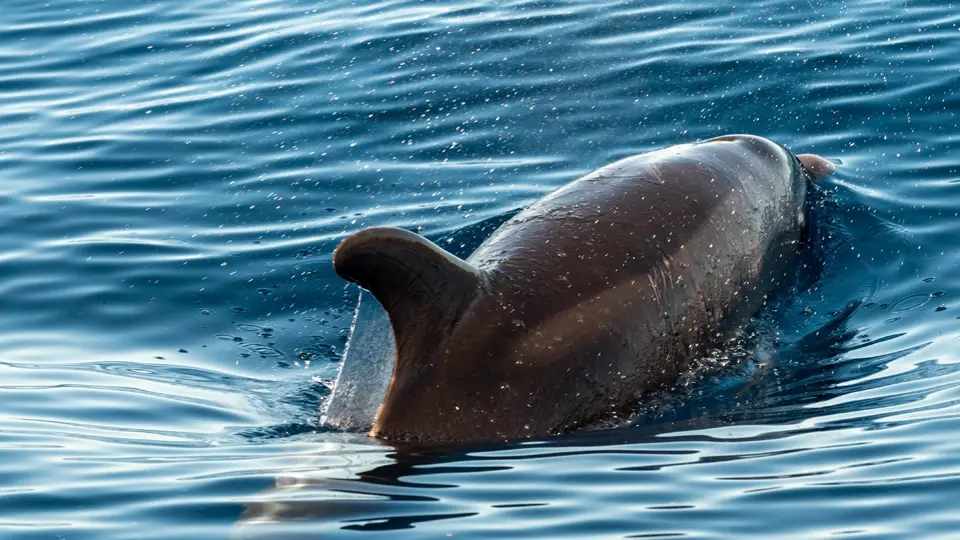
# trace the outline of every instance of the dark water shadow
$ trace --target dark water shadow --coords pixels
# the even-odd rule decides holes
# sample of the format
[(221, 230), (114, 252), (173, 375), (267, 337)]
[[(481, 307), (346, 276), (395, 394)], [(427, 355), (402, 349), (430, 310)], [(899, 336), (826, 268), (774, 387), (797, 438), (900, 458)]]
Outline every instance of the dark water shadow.
[(427, 235), (428, 238), (456, 256), (462, 258), (466, 258), (476, 250), (500, 226), (522, 210), (521, 208), (516, 208), (461, 228), (449, 233), (440, 235)]

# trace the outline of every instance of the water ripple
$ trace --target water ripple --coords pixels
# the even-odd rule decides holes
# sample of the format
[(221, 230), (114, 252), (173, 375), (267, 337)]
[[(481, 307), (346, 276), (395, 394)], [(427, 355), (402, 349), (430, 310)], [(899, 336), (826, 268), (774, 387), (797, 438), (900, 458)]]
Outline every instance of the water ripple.
[[(10, 2), (0, 28), (0, 250), (0, 477), (0, 534), (18, 538), (300, 538), (357, 536), (587, 538), (954, 537), (952, 498), (960, 472), (955, 431), (959, 417), (956, 223), (960, 213), (956, 35), (960, 22), (955, 6), (940, 2), (653, 2), (508, 0), (499, 2), (197, 1)], [(609, 428), (526, 443), (457, 448), (397, 448), (316, 426), (352, 319), (356, 294), (331, 272), (330, 253), (342, 236), (371, 225), (393, 225), (419, 231), (464, 256), (516, 210), (582, 173), (629, 154), (731, 132), (753, 132), (843, 161), (837, 176), (822, 183), (813, 207), (808, 284), (759, 321), (755, 334), (707, 368)]]

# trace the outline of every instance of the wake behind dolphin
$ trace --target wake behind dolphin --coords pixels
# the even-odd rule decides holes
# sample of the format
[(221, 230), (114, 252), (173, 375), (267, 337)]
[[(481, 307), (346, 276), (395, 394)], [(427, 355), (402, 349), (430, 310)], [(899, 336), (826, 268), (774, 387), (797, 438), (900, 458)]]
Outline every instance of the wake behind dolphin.
[[(505, 223), (465, 261), (412, 233), (392, 228), (370, 228), (345, 239), (333, 256), (336, 273), (370, 291), (387, 312), (393, 335), (392, 359), (383, 359), (385, 347), (378, 348), (380, 366), (392, 364), (392, 376), (370, 434), (386, 439), (437, 442), (515, 439), (564, 432), (625, 408), (644, 393), (671, 385), (692, 361), (750, 319), (793, 269), (804, 225), (804, 201), (808, 181), (831, 173), (832, 164), (814, 155), (796, 156), (770, 140), (746, 135), (733, 135), (665, 149), (618, 161), (555, 191)], [(369, 419), (376, 396), (370, 391), (358, 416)], [(331, 405), (335, 413), (341, 395), (351, 395), (349, 386), (337, 385)], [(349, 348), (361, 347), (355, 334)]]

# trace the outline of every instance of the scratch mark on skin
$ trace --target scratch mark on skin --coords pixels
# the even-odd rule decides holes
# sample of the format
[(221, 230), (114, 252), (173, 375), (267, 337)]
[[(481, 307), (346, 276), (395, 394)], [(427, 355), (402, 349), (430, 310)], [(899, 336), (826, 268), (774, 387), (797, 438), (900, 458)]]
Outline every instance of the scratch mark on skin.
[(648, 171), (651, 176), (653, 176), (655, 181), (660, 184), (665, 184), (665, 182), (662, 178), (659, 168), (652, 163), (648, 165)]
[(657, 267), (660, 273), (660, 277), (662, 282), (662, 287), (665, 292), (668, 289), (670, 280), (668, 279), (669, 267), (669, 263), (666, 257), (663, 261), (662, 266), (658, 265)]
[(652, 275), (649, 272), (646, 276), (649, 282), (659, 309), (662, 309), (663, 304), (659, 289)]

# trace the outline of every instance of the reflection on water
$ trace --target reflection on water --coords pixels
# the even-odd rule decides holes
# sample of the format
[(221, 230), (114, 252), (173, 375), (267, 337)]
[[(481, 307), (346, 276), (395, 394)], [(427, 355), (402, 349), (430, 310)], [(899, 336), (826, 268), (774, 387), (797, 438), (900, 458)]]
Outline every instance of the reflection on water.
[[(0, 450), (0, 536), (19, 538), (272, 538), (407, 537), (665, 538), (953, 537), (957, 524), (952, 499), (958, 485), (957, 272), (960, 167), (957, 118), (957, 11), (943, 2), (594, 2), (234, 1), (11, 1), (0, 18)], [(797, 150), (843, 159), (839, 174), (823, 183), (812, 209), (810, 245), (796, 293), (780, 299), (738, 343), (615, 426), (536, 442), (453, 448), (397, 448), (319, 425), (355, 313), (357, 293), (333, 274), (329, 256), (341, 237), (370, 225), (392, 225), (417, 230), (464, 256), (514, 211), (577, 176), (613, 160), (657, 147), (734, 132), (761, 133)]]

